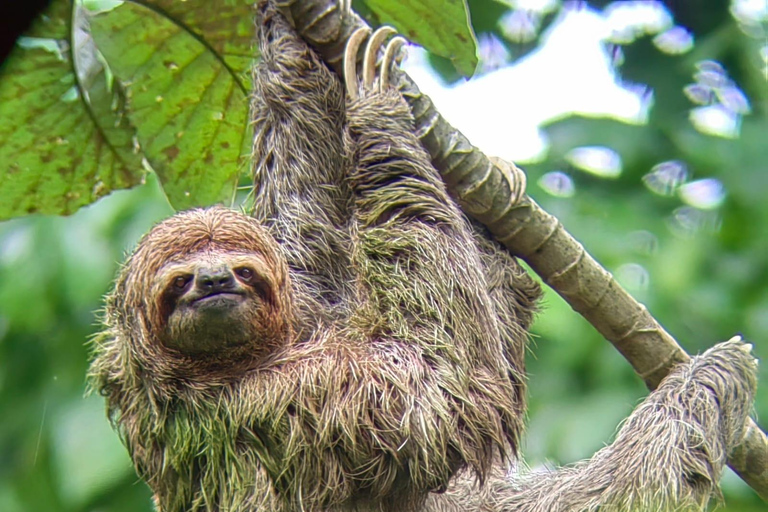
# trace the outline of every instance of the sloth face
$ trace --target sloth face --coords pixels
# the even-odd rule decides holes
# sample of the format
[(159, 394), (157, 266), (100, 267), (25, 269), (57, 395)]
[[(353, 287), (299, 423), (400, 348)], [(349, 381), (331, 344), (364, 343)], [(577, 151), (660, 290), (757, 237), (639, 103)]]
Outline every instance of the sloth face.
[(291, 336), (291, 301), (287, 267), (279, 246), (266, 230), (255, 219), (225, 208), (214, 207), (181, 212), (158, 224), (144, 237), (128, 262), (118, 283), (118, 299), (124, 303), (116, 306), (124, 311), (127, 325), (143, 325), (147, 334), (135, 339), (138, 344), (148, 343), (149, 354), (156, 345), (187, 356), (219, 361), (258, 358), (284, 344)]
[(253, 321), (262, 318), (266, 311), (274, 307), (274, 291), (263, 259), (257, 254), (214, 253), (197, 254), (181, 263), (172, 263), (163, 268), (158, 278), (163, 290), (159, 295), (159, 309), (165, 320), (165, 327), (161, 337), (162, 342), (167, 346), (188, 354), (216, 352), (258, 341), (258, 321), (255, 325)]

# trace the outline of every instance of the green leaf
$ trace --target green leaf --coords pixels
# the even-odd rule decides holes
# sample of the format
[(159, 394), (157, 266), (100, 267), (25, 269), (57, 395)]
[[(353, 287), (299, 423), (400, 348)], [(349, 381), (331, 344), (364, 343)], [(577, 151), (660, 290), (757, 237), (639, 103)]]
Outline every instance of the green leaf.
[[(664, 159), (665, 152), (670, 145), (657, 130), (643, 125), (630, 124), (607, 118), (594, 118), (572, 115), (565, 118), (556, 120), (544, 126), (551, 145), (549, 159), (562, 165), (565, 154), (572, 149), (581, 146), (605, 146), (619, 153), (623, 161), (644, 162), (650, 167)], [(634, 180), (637, 176), (632, 177), (631, 173), (623, 172), (623, 176), (630, 177)]]
[(110, 89), (99, 55), (87, 34), (87, 21), (80, 9), (75, 9), (71, 1), (59, 1), (54, 3), (20, 40), (0, 74), (0, 146), (0, 219), (31, 213), (69, 214), (113, 190), (130, 187), (140, 182), (143, 176), (140, 156), (134, 150), (133, 139), (134, 131), (123, 115), (121, 92), (119, 88)]
[(236, 76), (244, 91), (249, 90), (251, 76), (250, 72), (256, 54), (255, 41), (255, 17), (254, 2), (250, 0), (187, 0), (180, 2), (176, 0), (131, 0), (137, 4), (143, 5), (184, 28), (206, 45)]
[(53, 442), (54, 465), (58, 479), (60, 494), (70, 509), (88, 509), (87, 505), (124, 478), (131, 475), (133, 471), (128, 454), (104, 417), (104, 405), (102, 399), (92, 396), (85, 399), (76, 399), (62, 407), (54, 421)]
[(469, 13), (465, 0), (363, 0), (381, 23), (392, 25), (410, 40), (424, 46), (427, 50), (450, 60), (461, 74), (468, 77), (473, 74), (478, 62), (476, 52), (477, 42), (469, 20)]
[[(150, 5), (128, 2), (94, 17), (91, 26), (93, 37), (117, 79), (126, 89), (128, 119), (137, 127), (137, 140), (146, 158), (159, 177), (170, 202), (178, 209), (210, 204), (231, 198), (244, 162), (241, 156), (248, 150), (248, 105), (243, 73), (251, 64), (250, 45), (246, 51), (243, 40), (253, 38), (253, 12), (244, 2), (223, 1), (217, 2), (189, 1), (176, 5), (172, 2), (154, 2)], [(249, 34), (240, 20), (231, 20), (237, 14), (247, 21)], [(227, 34), (231, 34), (233, 42), (226, 42)]]

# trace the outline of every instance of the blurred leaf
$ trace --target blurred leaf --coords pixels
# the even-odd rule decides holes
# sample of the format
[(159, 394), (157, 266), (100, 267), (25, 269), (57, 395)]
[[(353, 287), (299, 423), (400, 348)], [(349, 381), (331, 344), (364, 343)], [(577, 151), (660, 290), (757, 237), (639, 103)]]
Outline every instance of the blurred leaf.
[(743, 73), (744, 79), (743, 85), (748, 91), (753, 103), (760, 105), (760, 110), (763, 115), (768, 115), (768, 78), (766, 75), (766, 71), (768, 64), (766, 64), (766, 40), (755, 37), (745, 37), (734, 37), (734, 53), (742, 57), (743, 61), (739, 67)]
[(152, 510), (149, 490), (137, 477), (125, 450), (108, 424), (101, 398), (82, 400), (88, 358), (85, 341), (96, 329), (95, 316), (124, 252), (156, 221), (172, 213), (154, 176), (150, 176), (147, 184), (129, 191), (118, 191), (105, 200), (80, 210), (70, 217), (30, 216), (0, 223), (0, 411), (12, 411), (0, 420), (0, 510), (43, 510), (47, 512), (135, 512)]
[(450, 60), (461, 74), (468, 77), (473, 74), (478, 62), (476, 52), (477, 42), (469, 20), (468, 9), (465, 0), (365, 0), (365, 3), (381, 24), (388, 24), (393, 26), (410, 40), (423, 46), (431, 52)]
[(549, 161), (562, 162), (571, 149), (587, 146), (604, 146), (617, 152), (624, 163), (625, 171), (621, 174), (626, 179), (627, 175), (637, 178), (632, 172), (632, 165), (625, 165), (629, 162), (636, 164), (640, 163), (648, 166), (646, 172), (656, 163), (667, 159), (662, 156), (670, 153), (671, 146), (662, 136), (648, 126), (628, 124), (605, 118), (589, 118), (578, 116), (571, 116), (544, 126), (551, 145)]
[(142, 179), (141, 157), (134, 152), (132, 139), (134, 130), (123, 116), (122, 94), (119, 88), (110, 90), (96, 50), (86, 32), (87, 22), (81, 9), (76, 8), (72, 19), (72, 2), (58, 1), (32, 26), (27, 37), (21, 39), (0, 73), (0, 138), (3, 142), (0, 148), (0, 219), (30, 213), (69, 214), (115, 189), (131, 187)]
[[(211, 204), (231, 198), (244, 162), (240, 157), (248, 148), (248, 104), (243, 82), (229, 63), (241, 70), (246, 65), (240, 53), (231, 53), (228, 62), (214, 52), (215, 48), (192, 33), (183, 20), (164, 16), (162, 11), (133, 3), (125, 3), (115, 9), (95, 15), (92, 24), (93, 36), (116, 76), (125, 87), (128, 106), (128, 117), (137, 129), (137, 139), (148, 161), (160, 178), (167, 196), (176, 209)], [(218, 18), (207, 9), (220, 7), (227, 21), (233, 13), (253, 15), (250, 10), (240, 13), (245, 3), (237, 2), (235, 11), (224, 8), (231, 2), (186, 2), (180, 5), (191, 12), (183, 18), (190, 23), (207, 17)], [(210, 27), (218, 47), (226, 51), (233, 51), (222, 39), (223, 27), (211, 22)], [(237, 35), (241, 27), (239, 22), (229, 28)], [(194, 17), (191, 13), (197, 7), (201, 9)]]
[(0, 510), (7, 512), (21, 512), (25, 511), (24, 505), (22, 503), (17, 494), (18, 494), (12, 486), (7, 483), (2, 483), (0, 486)]
[(472, 25), (474, 29), (477, 33), (484, 32), (495, 32), (500, 35), (498, 31), (499, 21), (503, 14), (510, 10), (510, 4), (499, 0), (468, 0), (467, 2), (471, 17)]
[(104, 409), (103, 402), (99, 397), (92, 396), (87, 399), (75, 401), (62, 410), (61, 416), (54, 419), (55, 428), (53, 442), (53, 450), (61, 494), (71, 508), (81, 508), (101, 493), (133, 472), (127, 451), (104, 419)]
[(575, 396), (547, 397), (546, 405), (537, 412), (530, 424), (526, 452), (531, 455), (536, 454), (538, 459), (543, 452), (555, 457), (557, 465), (575, 462), (589, 457), (612, 440), (621, 420), (626, 417), (631, 410), (635, 397), (625, 389), (614, 391), (603, 390), (587, 395)]

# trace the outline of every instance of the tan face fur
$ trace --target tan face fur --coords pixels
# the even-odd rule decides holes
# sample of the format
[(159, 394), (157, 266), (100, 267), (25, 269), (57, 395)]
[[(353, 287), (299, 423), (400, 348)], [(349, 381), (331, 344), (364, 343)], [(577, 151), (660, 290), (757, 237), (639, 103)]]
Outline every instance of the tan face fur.
[(201, 363), (211, 362), (220, 365), (229, 361), (254, 361), (267, 355), (289, 339), (290, 325), (290, 305), (286, 265), (274, 240), (255, 220), (222, 207), (180, 213), (155, 226), (142, 240), (118, 279), (116, 299), (123, 295), (123, 310), (135, 312), (135, 318), (130, 327), (140, 326), (143, 336), (132, 336), (133, 343), (144, 345), (134, 349), (151, 360), (152, 355), (196, 360)]
[(163, 317), (164, 327), (161, 340), (164, 345), (190, 355), (212, 353), (243, 345), (259, 337), (258, 326), (251, 323), (250, 318), (259, 318), (261, 310), (269, 308), (274, 299), (274, 292), (269, 275), (269, 267), (259, 253), (223, 253), (216, 251), (206, 251), (179, 262), (173, 262), (163, 267), (157, 276), (152, 294), (158, 302), (157, 307)]

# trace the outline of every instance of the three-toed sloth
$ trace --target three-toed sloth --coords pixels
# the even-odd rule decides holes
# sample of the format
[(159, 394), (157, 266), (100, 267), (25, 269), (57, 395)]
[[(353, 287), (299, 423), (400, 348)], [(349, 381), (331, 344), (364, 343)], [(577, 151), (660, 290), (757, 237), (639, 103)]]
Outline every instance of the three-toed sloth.
[[(259, 15), (261, 60), (255, 72), (253, 94), (255, 206), (253, 217), (220, 207), (182, 212), (153, 227), (127, 261), (108, 300), (104, 331), (95, 339), (91, 384), (106, 397), (109, 414), (162, 512), (501, 510), (527, 511), (702, 510), (716, 488), (727, 450), (739, 440), (755, 389), (755, 364), (746, 345), (735, 341), (722, 344), (678, 369), (630, 416), (615, 442), (587, 462), (552, 472), (523, 475), (514, 471), (525, 410), (524, 356), (527, 333), (539, 289), (516, 261), (467, 220), (451, 198), (413, 131), (410, 111), (388, 78), (398, 41), (383, 44), (384, 31), (370, 37), (361, 78), (352, 70), (344, 86), (300, 38), (271, 2), (261, 2)], [(346, 59), (353, 65), (364, 32), (357, 32), (347, 49)], [(378, 69), (375, 63), (382, 45), (386, 48)]]

